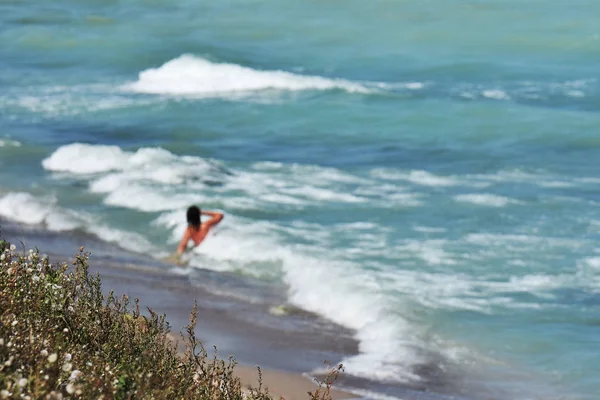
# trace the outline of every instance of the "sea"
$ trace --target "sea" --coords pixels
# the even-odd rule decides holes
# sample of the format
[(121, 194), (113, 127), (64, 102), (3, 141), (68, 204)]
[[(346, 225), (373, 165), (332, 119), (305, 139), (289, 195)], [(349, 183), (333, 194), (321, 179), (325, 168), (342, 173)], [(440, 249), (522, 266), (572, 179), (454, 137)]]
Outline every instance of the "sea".
[[(472, 387), (468, 399), (594, 400), (600, 397), (600, 2), (589, 0), (422, 0), (319, 1), (233, 0), (64, 0), (57, 2), (0, 0), (0, 217), (53, 232), (85, 234), (159, 260), (173, 252), (186, 226), (185, 209), (191, 204), (225, 213), (224, 220), (188, 258), (189, 268), (230, 274), (285, 288), (287, 305), (315, 314), (352, 331), (360, 351), (342, 360), (347, 375), (373, 382), (415, 385), (436, 366), (435, 374), (459, 379)], [(399, 398), (373, 390), (361, 393), (367, 399)], [(261, 284), (252, 296), (261, 297)]]

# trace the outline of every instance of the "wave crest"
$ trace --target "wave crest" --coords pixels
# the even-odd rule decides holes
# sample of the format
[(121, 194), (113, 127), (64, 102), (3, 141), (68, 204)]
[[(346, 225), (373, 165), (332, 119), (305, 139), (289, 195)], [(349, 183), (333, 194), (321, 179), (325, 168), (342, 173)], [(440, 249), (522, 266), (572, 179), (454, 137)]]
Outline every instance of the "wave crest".
[(373, 91), (363, 84), (342, 79), (333, 79), (317, 76), (301, 75), (279, 70), (258, 70), (231, 63), (215, 63), (205, 59), (188, 54), (184, 54), (179, 57), (169, 61), (157, 68), (148, 69), (141, 72), (137, 81), (124, 86), (125, 89), (140, 93), (209, 97), (226, 93), (237, 93), (261, 91), (268, 89), (290, 91), (315, 90), (342, 90), (353, 93), (368, 93)]

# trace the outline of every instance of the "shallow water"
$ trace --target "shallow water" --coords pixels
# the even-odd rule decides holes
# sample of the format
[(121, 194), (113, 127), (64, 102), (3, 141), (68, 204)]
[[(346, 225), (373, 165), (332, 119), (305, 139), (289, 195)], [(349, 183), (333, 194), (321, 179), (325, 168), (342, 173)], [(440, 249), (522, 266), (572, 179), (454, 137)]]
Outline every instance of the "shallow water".
[(0, 184), (0, 216), (61, 231), (84, 231), (160, 259), (172, 250), (185, 226), (184, 211), (189, 204), (225, 211), (226, 219), (192, 256), (190, 265), (257, 278), (276, 287), (286, 286), (289, 304), (317, 313), (356, 332), (361, 354), (344, 360), (348, 374), (373, 381), (417, 386), (429, 384), (423, 366), (438, 365), (448, 377), (462, 376), (460, 392), (491, 393), (498, 398), (595, 399), (597, 390), (600, 265), (600, 176), (598, 172), (600, 107), (598, 5), (592, 1), (558, 2), (475, 1), (451, 2), (349, 1), (343, 4), (311, 1), (295, 5), (271, 1), (201, 3), (132, 0), (109, 2), (90, 1), (45, 5), (24, 1), (0, 1)]

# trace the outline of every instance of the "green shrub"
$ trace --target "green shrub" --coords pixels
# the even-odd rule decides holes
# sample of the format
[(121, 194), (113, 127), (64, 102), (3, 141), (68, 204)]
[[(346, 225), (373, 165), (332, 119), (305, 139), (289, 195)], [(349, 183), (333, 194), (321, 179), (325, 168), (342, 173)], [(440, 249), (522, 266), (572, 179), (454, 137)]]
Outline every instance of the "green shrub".
[[(182, 399), (233, 400), (241, 399), (264, 400), (272, 399), (259, 378), (258, 387), (243, 391), (239, 380), (234, 374), (235, 361), (231, 358), (226, 361), (220, 360), (215, 353), (211, 357), (196, 339), (194, 331), (197, 321), (195, 304), (190, 316), (190, 322), (182, 339), (186, 349), (183, 355), (178, 354), (176, 346), (169, 336), (169, 328), (164, 315), (160, 316), (148, 308), (148, 316), (140, 314), (137, 298), (132, 305), (126, 296), (117, 299), (111, 292), (106, 299), (102, 294), (100, 277), (88, 274), (88, 254), (81, 248), (71, 268), (65, 263), (52, 265), (47, 256), (40, 256), (37, 248), (23, 255), (16, 252), (16, 246), (0, 239), (0, 399), (56, 399), (69, 398), (92, 399)], [(342, 369), (341, 365), (329, 374), (308, 397), (313, 400), (330, 399), (330, 386)]]
[[(17, 254), (15, 246), (1, 240), (0, 248), (0, 398), (36, 399), (40, 398), (59, 399), (63, 397), (89, 399), (240, 399), (245, 397), (238, 379), (232, 374), (235, 363), (232, 359), (225, 361), (209, 356), (195, 338), (196, 310), (194, 306), (184, 341), (186, 350), (183, 356), (179, 355), (173, 343), (167, 336), (169, 331), (165, 318), (148, 309), (149, 316), (141, 315), (136, 301), (132, 306), (127, 297), (115, 298), (112, 293), (105, 300), (102, 294), (100, 277), (88, 275), (88, 254), (81, 249), (70, 269), (67, 264), (53, 265), (35, 249), (24, 255)], [(255, 397), (269, 398), (265, 392), (255, 391)]]

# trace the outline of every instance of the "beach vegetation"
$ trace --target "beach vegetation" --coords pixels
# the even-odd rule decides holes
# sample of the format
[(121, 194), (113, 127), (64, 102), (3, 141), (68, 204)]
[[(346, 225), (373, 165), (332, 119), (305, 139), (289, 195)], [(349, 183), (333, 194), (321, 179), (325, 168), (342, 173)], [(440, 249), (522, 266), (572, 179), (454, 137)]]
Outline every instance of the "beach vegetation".
[[(70, 265), (66, 263), (52, 264), (47, 256), (41, 255), (37, 249), (17, 251), (17, 246), (2, 240), (0, 244), (0, 399), (58, 399), (69, 398), (92, 399), (247, 399), (266, 400), (271, 398), (259, 377), (256, 387), (243, 388), (234, 372), (236, 362), (232, 357), (224, 361), (217, 356), (216, 348), (210, 355), (196, 337), (197, 312), (195, 305), (190, 314), (190, 322), (180, 336), (186, 351), (180, 352), (164, 315), (159, 315), (149, 308), (141, 312), (137, 299), (132, 302), (127, 296), (103, 295), (100, 276), (89, 274), (89, 255), (82, 247)], [(329, 389), (340, 368), (333, 370), (307, 398), (315, 400), (329, 398)]]

